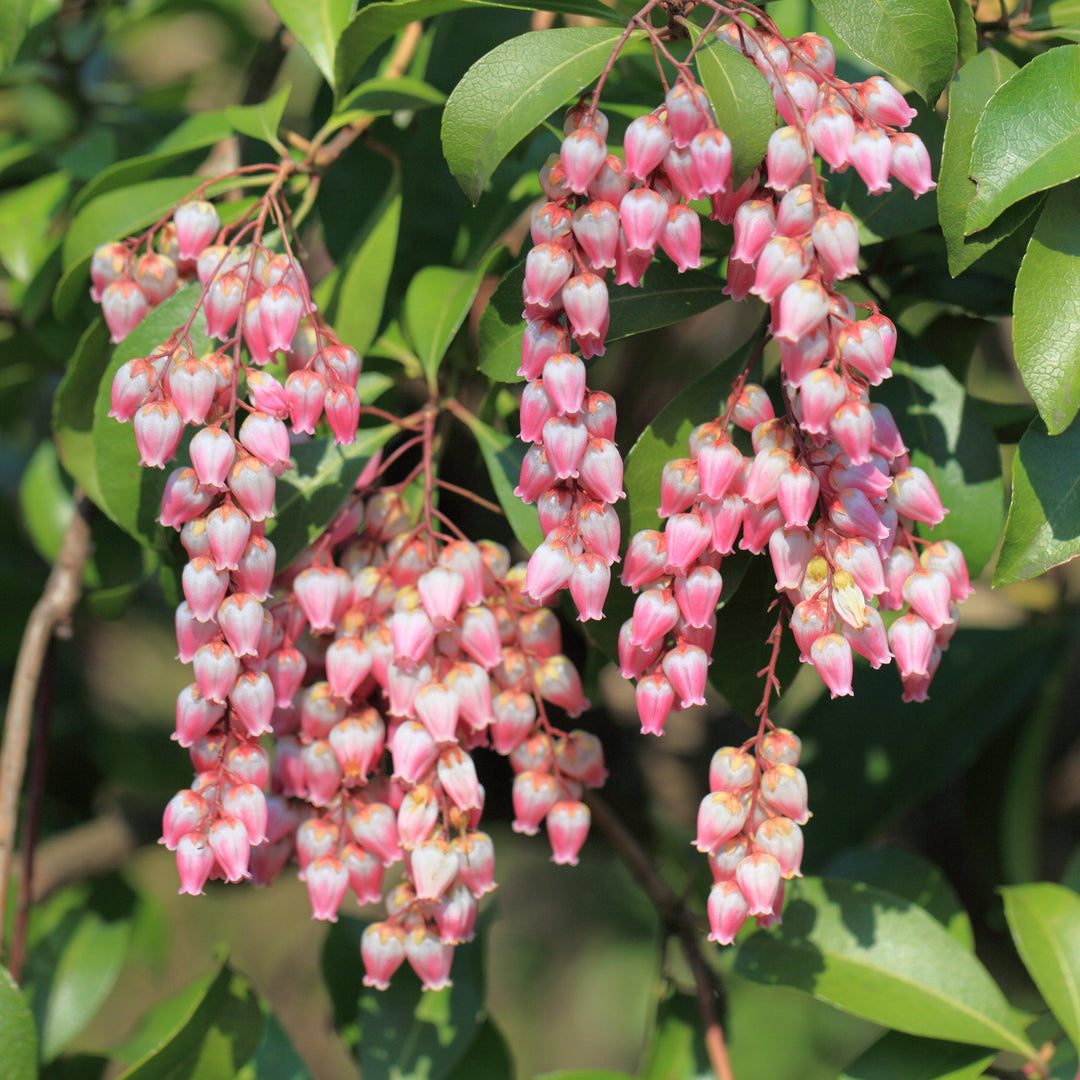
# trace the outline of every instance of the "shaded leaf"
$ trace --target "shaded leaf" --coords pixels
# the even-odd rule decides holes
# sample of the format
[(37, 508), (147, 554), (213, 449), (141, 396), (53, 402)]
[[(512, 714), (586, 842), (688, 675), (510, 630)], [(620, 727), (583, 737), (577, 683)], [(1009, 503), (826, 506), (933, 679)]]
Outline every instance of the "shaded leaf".
[(445, 1080), (514, 1080), (515, 1072), (510, 1049), (505, 1038), (490, 1017), (486, 1017), (477, 1031), (464, 1056), (447, 1076)]
[(696, 1000), (691, 994), (675, 991), (663, 999), (658, 1006), (653, 1032), (644, 1052), (643, 1063), (640, 1071), (642, 1080), (693, 1080), (710, 1075), (710, 1064), (706, 1055), (699, 1008)]
[(34, 1080), (37, 1076), (37, 1059), (38, 1041), (33, 1017), (26, 1000), (5, 967), (0, 966), (0, 1060), (2, 1064), (4, 1080)]
[(848, 850), (833, 858), (824, 871), (825, 876), (863, 882), (907, 899), (923, 908), (939, 922), (970, 952), (974, 952), (975, 944), (971, 921), (954, 889), (939, 868), (914, 851), (897, 847), (871, 848), (865, 847)]
[(1028, 971), (1050, 1009), (1074, 1043), (1080, 1043), (1080, 898), (1070, 889), (1058, 884), (1044, 882), (1002, 887), (1006, 916), (1015, 944)]
[(1028, 1056), (1033, 1051), (1016, 1024), (1009, 1006), (990, 973), (927, 912), (901, 897), (863, 884), (835, 879), (808, 878), (791, 882), (782, 924), (771, 931), (757, 931), (740, 946), (735, 962), (738, 973), (765, 984), (793, 986), (853, 1014), (909, 1034), (1008, 1049)]
[(1080, 182), (1072, 182), (1049, 193), (1016, 279), (1012, 333), (1016, 364), (1050, 434), (1058, 435), (1071, 423), (1080, 407)]
[(1080, 45), (1057, 47), (1033, 59), (1004, 83), (990, 98), (974, 133), (969, 170), (977, 185), (976, 195), (967, 210), (964, 232), (969, 235), (989, 226), (1006, 208), (1028, 196), (1080, 176)]
[(15, 57), (28, 29), (33, 4), (31, 0), (0, 0), (0, 69), (11, 63)]
[(728, 136), (732, 144), (732, 185), (740, 185), (764, 159), (769, 137), (776, 123), (776, 105), (769, 85), (754, 63), (722, 41), (714, 40), (697, 51), (696, 60), (701, 81), (712, 105), (718, 125)]
[[(609, 342), (675, 323), (710, 309), (727, 299), (723, 294), (724, 280), (707, 271), (690, 271), (680, 274), (667, 262), (658, 260), (651, 265), (641, 287), (633, 289), (628, 286), (609, 286), (609, 307), (611, 323), (605, 339)], [(507, 271), (479, 318), (479, 368), (492, 379), (504, 382), (522, 381), (516, 372), (520, 364), (524, 324), (522, 317), (522, 286), (524, 279), (524, 260)]]
[(839, 1080), (974, 1080), (982, 1075), (995, 1056), (975, 1047), (940, 1040), (920, 1038), (895, 1031), (890, 1031), (846, 1067)]
[(336, 78), (340, 88), (348, 85), (366, 61), (387, 40), (411, 22), (447, 12), (461, 10), (482, 10), (486, 7), (549, 11), (589, 16), (610, 22), (623, 22), (614, 11), (596, 0), (482, 0), (391, 0), (362, 5), (343, 33), (338, 44), (336, 64)]
[[(943, 365), (922, 366), (896, 359), (893, 366), (894, 377), (880, 387), (877, 397), (891, 409), (907, 445), (911, 448), (911, 461), (930, 475), (949, 514), (935, 529), (920, 527), (920, 533), (932, 539), (949, 538), (962, 548), (971, 573), (978, 574), (994, 552), (1004, 516), (1004, 493), (998, 444), (984, 417), (966, 395), (963, 387)], [(898, 351), (914, 360), (919, 354), (919, 345), (906, 337)]]
[(339, 40), (349, 21), (353, 6), (353, 0), (271, 0), (271, 5), (288, 28), (296, 37), (326, 78), (332, 88), (335, 84), (335, 57)]
[(978, 48), (978, 33), (973, 11), (968, 0), (949, 0), (956, 20), (958, 44), (958, 63), (961, 67), (967, 63), (976, 55)]
[(1080, 554), (1080, 421), (1076, 420), (1060, 435), (1050, 436), (1041, 419), (1035, 419), (1019, 442), (1012, 464), (1012, 495), (1000, 553), (994, 572), (993, 585), (1000, 586), (1035, 576)]
[(442, 122), (442, 142), (447, 165), (469, 199), (476, 204), (490, 176), (507, 153), (554, 111), (591, 84), (603, 70), (621, 33), (615, 28), (575, 27), (530, 32), (502, 43), (475, 63), (465, 74), (446, 101)]
[[(225, 108), (225, 116), (234, 129), (240, 133), (265, 142), (282, 152), (284, 148), (276, 135), (291, 91), (291, 85), (285, 84), (272, 97), (256, 105), (239, 107), (233, 106)], [(341, 0), (304, 0), (302, 6), (306, 9), (316, 9)], [(275, 0), (279, 5), (284, 0)]]
[(952, 75), (957, 53), (957, 28), (949, 0), (813, 0), (814, 6), (840, 39), (858, 56), (912, 86), (928, 104), (932, 107)]

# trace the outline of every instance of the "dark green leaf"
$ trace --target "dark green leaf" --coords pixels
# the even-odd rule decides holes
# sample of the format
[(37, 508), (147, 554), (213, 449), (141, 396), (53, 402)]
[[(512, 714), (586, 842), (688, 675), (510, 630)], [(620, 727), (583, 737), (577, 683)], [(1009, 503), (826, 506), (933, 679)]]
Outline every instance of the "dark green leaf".
[(689, 994), (675, 991), (660, 1002), (651, 1038), (645, 1049), (641, 1074), (642, 1080), (692, 1080), (710, 1075), (710, 1066), (706, 1053), (699, 1008), (696, 999)]
[(974, 952), (974, 936), (970, 919), (954, 889), (940, 869), (912, 850), (896, 847), (873, 848), (866, 847), (847, 850), (829, 862), (824, 872), (825, 876), (863, 882), (907, 899), (923, 908), (947, 929), (951, 935), (969, 951)]
[(588, 16), (611, 22), (622, 22), (614, 11), (595, 0), (532, 0), (394, 0), (362, 5), (343, 33), (337, 47), (336, 74), (338, 87), (347, 86), (370, 56), (386, 41), (409, 23), (447, 12), (461, 10), (482, 10), (488, 8), (533, 9)]
[(324, 529), (348, 497), (366, 463), (398, 430), (395, 425), (360, 429), (353, 445), (336, 446), (332, 438), (319, 438), (292, 447), (295, 467), (278, 478), (275, 504), (276, 514), (266, 532), (276, 547), (278, 568), (283, 568), (299, 555)]
[(1080, 420), (1076, 420), (1059, 436), (1051, 437), (1041, 419), (1036, 419), (1019, 442), (1012, 466), (1012, 496), (1001, 549), (992, 582), (998, 586), (1033, 577), (1080, 554)]
[[(939, 220), (947, 246), (950, 272), (955, 276), (963, 271), (1021, 224), (1034, 210), (1034, 199), (1025, 200), (1008, 210), (989, 228), (969, 238), (964, 236), (967, 210), (976, 193), (976, 186), (969, 176), (973, 137), (984, 108), (994, 92), (1018, 70), (1015, 64), (995, 49), (986, 49), (963, 66), (949, 88), (949, 117), (946, 126), (936, 194)], [(966, 0), (957, 0), (962, 6), (967, 7)]]
[(492, 172), (508, 152), (554, 111), (591, 84), (603, 70), (621, 33), (615, 28), (575, 27), (531, 32), (502, 43), (472, 66), (451, 93), (443, 111), (442, 132), (443, 151), (452, 174), (474, 205), (478, 201)]
[(974, 132), (969, 171), (978, 189), (967, 210), (964, 232), (969, 235), (989, 226), (1006, 208), (1028, 196), (1080, 176), (1080, 45), (1061, 46), (1035, 57), (992, 95)]
[(4, 1080), (34, 1080), (37, 1076), (37, 1059), (38, 1041), (32, 1014), (25, 998), (6, 969), (0, 965), (0, 1068)]
[(515, 1072), (510, 1049), (504, 1037), (489, 1016), (483, 1021), (464, 1056), (447, 1076), (445, 1080), (514, 1080)]
[(140, 1061), (122, 1074), (122, 1080), (224, 1080), (235, 1076), (251, 1058), (260, 1042), (264, 1026), (264, 1017), (255, 991), (247, 980), (224, 962), (213, 980), (176, 1027)]
[[(277, 136), (285, 108), (289, 99), (291, 88), (290, 84), (285, 84), (272, 97), (256, 105), (250, 106), (230, 106), (225, 109), (225, 116), (234, 129), (244, 135), (264, 141), (279, 151), (284, 153), (284, 148)], [(298, 5), (309, 11), (325, 7), (341, 0), (317, 0)], [(277, 0), (278, 6), (282, 4), (283, 0)]]
[[(651, 265), (642, 286), (636, 289), (625, 286), (609, 286), (609, 304), (611, 323), (606, 339), (612, 341), (678, 322), (707, 310), (724, 301), (724, 281), (708, 271), (690, 271), (680, 274), (668, 263), (658, 260)], [(503, 382), (521, 381), (516, 372), (520, 364), (524, 324), (521, 313), (524, 261), (515, 265), (503, 278), (481, 315), (479, 326), (480, 369), (492, 379)]]
[(501, 255), (501, 249), (496, 249), (476, 269), (460, 269), (436, 266), (426, 266), (411, 281), (405, 295), (403, 316), (405, 332), (411, 341), (429, 385), (435, 385), (438, 368), (458, 331), (464, 322), (479, 290), (481, 282), (492, 262)]
[(483, 456), (496, 495), (518, 540), (531, 553), (544, 539), (535, 505), (526, 505), (513, 493), (520, 477), (521, 464), (527, 448), (521, 441), (495, 430), (478, 419), (474, 418), (467, 421)]
[[(892, 410), (907, 445), (911, 448), (911, 461), (931, 476), (949, 513), (943, 523), (934, 529), (921, 530), (926, 537), (951, 539), (963, 549), (971, 574), (977, 574), (988, 561), (996, 546), (1004, 515), (1004, 497), (998, 444), (984, 417), (970, 401), (963, 388), (945, 366), (920, 366), (897, 359), (893, 366), (894, 377), (881, 386), (878, 397)], [(907, 338), (900, 350), (913, 359), (918, 355), (918, 345)]]
[(956, 21), (958, 44), (958, 64), (962, 67), (966, 64), (977, 54), (978, 46), (977, 28), (972, 7), (968, 0), (950, 0)]
[(1080, 407), (1080, 182), (1074, 182), (1050, 191), (1017, 276), (1014, 300), (1013, 340), (1016, 364), (1050, 434), (1058, 435), (1071, 423)]
[(1050, 1009), (1074, 1043), (1080, 1043), (1080, 898), (1072, 890), (1057, 884), (1044, 882), (1002, 888), (1006, 916), (1014, 941), (1028, 971)]
[(732, 183), (739, 186), (764, 159), (769, 139), (776, 122), (776, 107), (772, 92), (764, 77), (753, 62), (725, 43), (715, 39), (697, 51), (696, 57), (700, 79), (712, 105), (718, 125), (730, 138), (732, 145)]
[(841, 40), (857, 55), (911, 85), (932, 108), (952, 75), (957, 55), (957, 28), (949, 0), (813, 0), (815, 7)]
[(792, 882), (782, 924), (773, 930), (756, 932), (742, 944), (736, 957), (736, 971), (758, 982), (795, 987), (855, 1015), (910, 1034), (1007, 1049), (1029, 1056), (1033, 1051), (1016, 1024), (1008, 1004), (988, 971), (924, 909), (884, 890), (837, 879), (809, 878)]
[(98, 483), (93, 450), (92, 432), (94, 416), (94, 404), (103, 375), (109, 364), (109, 331), (100, 317), (92, 322), (81, 337), (53, 400), (52, 425), (61, 460), (68, 472), (83, 489), (95, 504), (100, 505), (102, 500)]
[(264, 1004), (265, 1024), (261, 1040), (253, 1058), (238, 1074), (238, 1080), (311, 1080), (311, 1074), (289, 1036), (275, 1016)]
[(846, 1067), (839, 1080), (974, 1080), (982, 1075), (995, 1056), (975, 1047), (933, 1039), (926, 1039), (892, 1031), (876, 1042), (855, 1061)]
[(363, 357), (377, 334), (396, 251), (402, 203), (399, 169), (395, 168), (390, 186), (372, 215), (370, 224), (354, 250), (341, 264), (341, 273), (331, 301), (334, 326), (341, 338)]
[[(894, 671), (855, 667), (855, 696), (832, 701), (822, 698), (803, 719), (799, 732), (813, 755), (804, 766), (814, 803), (814, 843), (808, 850), (815, 861), (850, 845), (869, 841), (913, 804), (944, 786), (971, 766), (987, 743), (1022, 711), (1026, 711), (1058, 657), (1067, 646), (1060, 627), (1053, 624), (1009, 630), (958, 630), (932, 684), (929, 702), (918, 705), (902, 703), (899, 680)], [(850, 813), (853, 805), (860, 807), (857, 816)]]
[(339, 40), (348, 23), (353, 7), (353, 0), (271, 0), (271, 5), (285, 24), (312, 58), (331, 86), (335, 86), (335, 56)]

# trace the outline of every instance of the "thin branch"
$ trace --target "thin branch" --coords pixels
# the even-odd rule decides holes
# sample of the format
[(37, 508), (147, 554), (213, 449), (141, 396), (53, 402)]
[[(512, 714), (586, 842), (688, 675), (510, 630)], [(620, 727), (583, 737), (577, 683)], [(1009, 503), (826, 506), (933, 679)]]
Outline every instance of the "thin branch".
[(723, 1007), (724, 996), (723, 988), (702, 955), (698, 921), (682, 900), (660, 875), (642, 847), (606, 802), (593, 792), (587, 792), (584, 797), (589, 806), (593, 819), (652, 901), (669, 932), (677, 935), (694, 978), (696, 995), (703, 1028), (706, 1050), (717, 1080), (735, 1080), (716, 1006), (718, 999)]
[(90, 550), (91, 538), (84, 495), (77, 491), (75, 511), (64, 535), (61, 548), (42, 595), (36, 604), (26, 625), (15, 666), (5, 720), (3, 743), (0, 749), (0, 945), (2, 939), (17, 824), (18, 807), (34, 713), (34, 704), (43, 663), (52, 635), (69, 620), (80, 598), (82, 572)]
[(500, 516), (506, 516), (502, 507), (460, 486), (437, 477), (435, 481), (436, 486), (470, 500), (488, 510)]

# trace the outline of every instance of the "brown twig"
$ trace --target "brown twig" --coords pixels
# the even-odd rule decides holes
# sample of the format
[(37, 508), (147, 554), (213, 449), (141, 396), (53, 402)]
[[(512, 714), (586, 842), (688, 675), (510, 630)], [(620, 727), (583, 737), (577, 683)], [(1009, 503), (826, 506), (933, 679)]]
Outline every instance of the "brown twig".
[(40, 675), (48, 647), (54, 633), (69, 620), (80, 597), (82, 572), (90, 550), (91, 538), (84, 495), (77, 491), (74, 512), (65, 532), (60, 550), (41, 597), (35, 605), (24, 631), (13, 675), (5, 720), (3, 743), (0, 749), (0, 945), (2, 940), (20, 797)]
[(696, 997), (703, 1027), (706, 1051), (717, 1080), (735, 1080), (716, 1006), (718, 1000), (723, 1003), (724, 997), (723, 988), (702, 955), (698, 921), (682, 900), (660, 875), (639, 843), (605, 801), (593, 792), (587, 792), (584, 797), (590, 808), (593, 820), (650, 898), (669, 932), (678, 937), (694, 978)]

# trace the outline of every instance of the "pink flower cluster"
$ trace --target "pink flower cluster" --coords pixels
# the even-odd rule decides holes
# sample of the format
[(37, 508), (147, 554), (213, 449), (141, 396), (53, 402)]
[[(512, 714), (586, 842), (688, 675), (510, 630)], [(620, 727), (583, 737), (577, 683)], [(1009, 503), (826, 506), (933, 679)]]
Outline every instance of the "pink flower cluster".
[(710, 768), (710, 793), (700, 802), (695, 846), (708, 856), (714, 882), (707, 903), (711, 940), (730, 945), (749, 916), (756, 916), (758, 925), (766, 927), (778, 922), (783, 904), (784, 881), (801, 875), (800, 867), (803, 851), (802, 825), (809, 819), (806, 779), (798, 767), (802, 744), (794, 733), (777, 727), (741, 748), (727, 746), (715, 751)]
[(532, 247), (526, 258), (523, 292), (526, 326), (519, 374), (529, 380), (522, 397), (520, 437), (531, 445), (523, 464), (517, 494), (528, 503), (536, 502), (545, 539), (530, 559), (525, 591), (539, 602), (567, 587), (583, 621), (602, 618), (612, 563), (617, 560), (621, 532), (612, 504), (622, 497), (622, 461), (614, 442), (616, 415), (613, 399), (606, 393), (588, 390), (584, 360), (603, 354), (610, 321), (606, 274), (613, 269), (615, 283), (637, 286), (659, 247), (683, 270), (700, 266), (700, 220), (688, 201), (723, 191), (730, 175), (731, 145), (717, 128), (701, 91), (678, 84), (669, 94), (663, 109), (633, 122), (625, 133), (625, 161), (607, 152), (608, 119), (582, 102), (567, 113), (562, 148), (541, 170), (541, 184), (550, 201), (537, 209), (532, 218)]
[[(349, 889), (361, 905), (385, 901), (386, 918), (369, 926), (361, 944), (367, 984), (382, 988), (406, 958), (428, 989), (448, 985), (454, 945), (472, 938), (480, 898), (494, 887), (494, 848), (480, 827), (484, 798), (472, 754), (489, 746), (512, 763), (515, 830), (533, 836), (545, 822), (556, 863), (575, 864), (591, 820), (581, 792), (606, 778), (599, 741), (585, 731), (560, 732), (547, 721), (545, 701), (575, 717), (587, 707), (576, 669), (563, 653), (555, 614), (522, 597), (524, 566), (511, 566), (508, 552), (497, 543), (454, 540), (437, 546), (422, 527), (413, 525), (400, 494), (355, 495), (316, 545), (274, 578), (271, 552), (255, 592), (246, 568), (217, 570), (213, 550), (193, 556), (176, 622), (181, 659), (194, 664), (195, 682), (178, 697), (176, 739), (189, 750), (197, 773), (191, 788), (176, 794), (165, 813), (163, 842), (176, 851), (182, 892), (200, 893), (208, 877), (268, 883), (295, 857), (308, 889), (314, 917), (333, 921)], [(186, 536), (211, 534), (211, 520), (200, 518)], [(392, 888), (383, 876), (399, 862), (404, 872)]]

